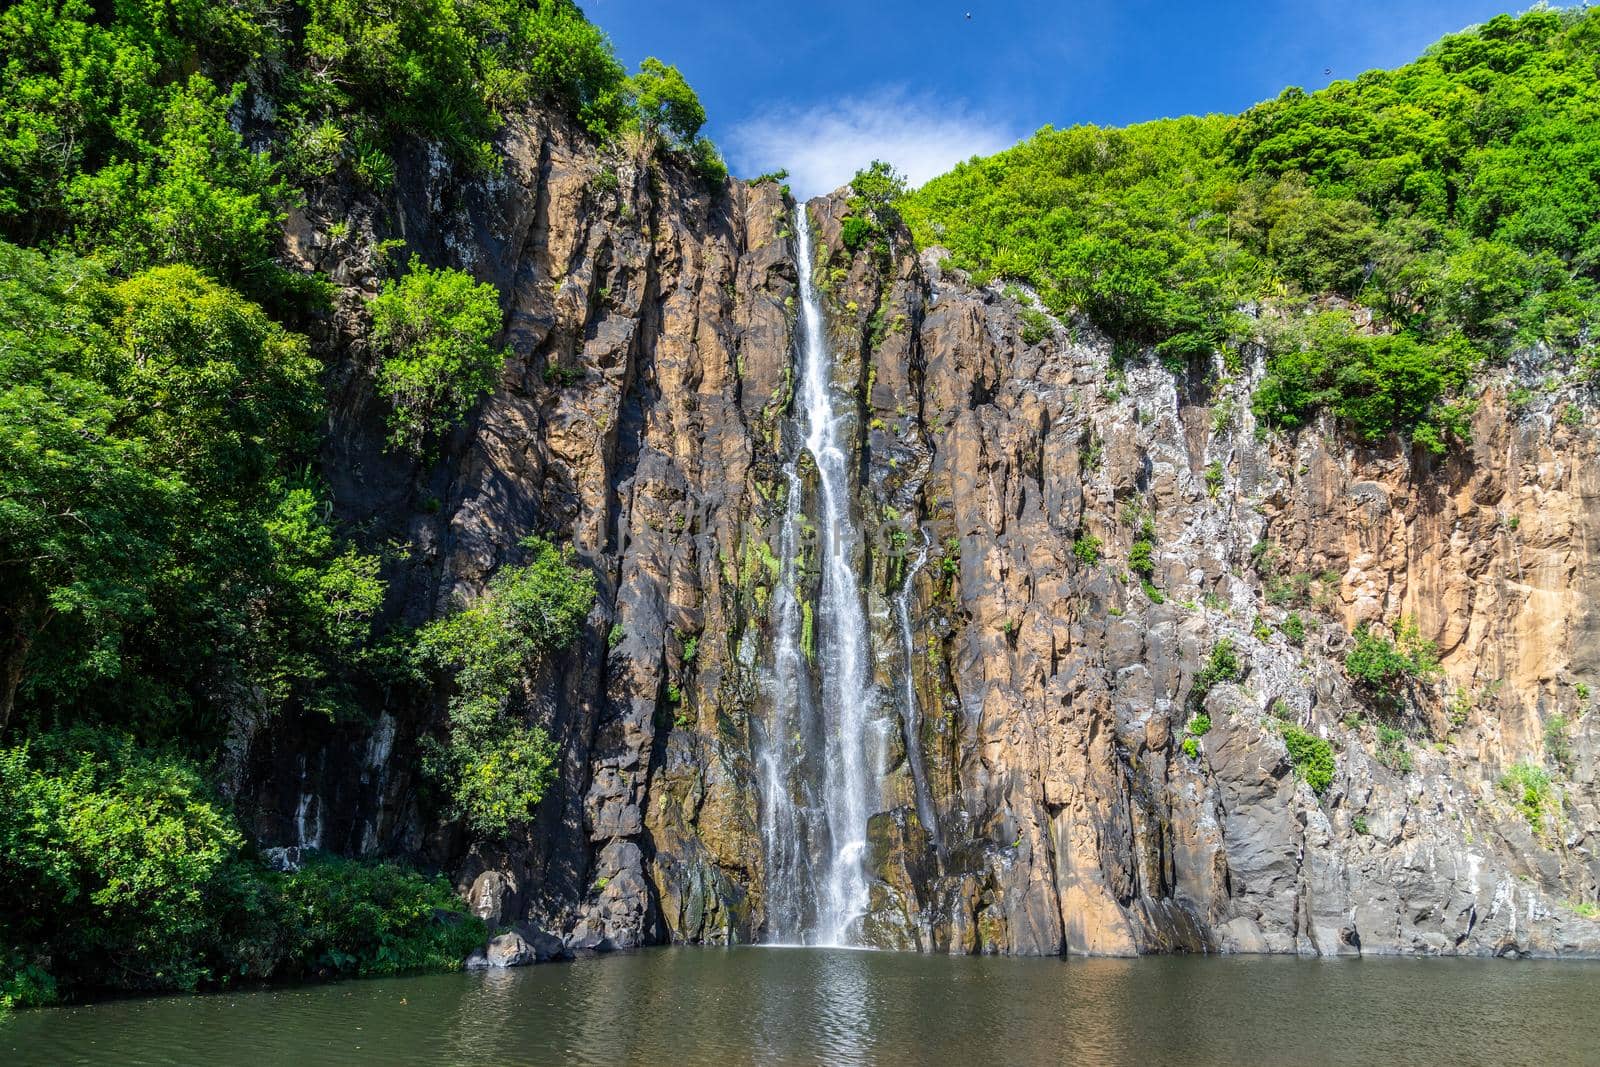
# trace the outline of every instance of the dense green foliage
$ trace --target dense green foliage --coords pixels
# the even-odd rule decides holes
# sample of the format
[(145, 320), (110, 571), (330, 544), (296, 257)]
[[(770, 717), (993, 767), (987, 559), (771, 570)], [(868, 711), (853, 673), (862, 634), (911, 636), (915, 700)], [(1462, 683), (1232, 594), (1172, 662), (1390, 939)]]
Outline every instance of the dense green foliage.
[(1498, 787), (1508, 795), (1513, 805), (1536, 831), (1544, 831), (1547, 816), (1559, 815), (1559, 802), (1552, 785), (1550, 774), (1544, 768), (1532, 763), (1523, 762), (1513, 766), (1498, 779)]
[(1298, 775), (1319, 795), (1325, 792), (1332, 782), (1335, 772), (1335, 762), (1331, 744), (1293, 724), (1285, 724), (1280, 728), (1290, 761)]
[(575, 566), (569, 555), (534, 537), (522, 542), (532, 555), (527, 564), (501, 568), (480, 600), (427, 626), (418, 636), (417, 653), (423, 666), (452, 674), (455, 688), (449, 702), (449, 735), (430, 755), (429, 768), (448, 793), (455, 810), (477, 833), (496, 834), (529, 817), (554, 773), (555, 749), (542, 729), (512, 719), (506, 706), (520, 678), (534, 660), (568, 646), (576, 637), (595, 599), (594, 575)]
[(841, 242), (853, 255), (871, 247), (883, 251), (887, 250), (886, 235), (901, 221), (896, 202), (906, 194), (906, 180), (889, 164), (880, 160), (855, 173), (850, 183), (850, 195), (845, 203), (849, 213), (841, 220)]
[(1203, 704), (1211, 689), (1220, 683), (1241, 681), (1245, 671), (1239, 660), (1236, 647), (1232, 639), (1224, 637), (1219, 639), (1209, 653), (1206, 662), (1196, 674), (1190, 696), (1191, 703), (1197, 706)]
[[(538, 652), (568, 643), (594, 592), (588, 575), (570, 574), (574, 608), (532, 581), (558, 578), (545, 554), (498, 581), (476, 632), (467, 621), (425, 631), (419, 648), (406, 631), (373, 632), (386, 596), (383, 560), (406, 550), (365, 529), (341, 528), (315, 467), (327, 418), (323, 370), (303, 332), (326, 328), (331, 283), (283, 265), (280, 226), (308, 187), (325, 181), (385, 193), (407, 139), (431, 139), (462, 171), (496, 170), (495, 132), (515, 108), (542, 101), (564, 110), (605, 147), (674, 154), (718, 185), (726, 168), (699, 131), (705, 113), (677, 70), (652, 58), (630, 79), (602, 33), (568, 0), (16, 0), (0, 10), (0, 483), (0, 726), (7, 740), (0, 769), (0, 1003), (33, 1002), (72, 988), (184, 988), (228, 979), (391, 970), (453, 964), (482, 930), (432, 923), (433, 908), (453, 906), (449, 889), (398, 869), (318, 859), (292, 876), (265, 870), (206, 780), (231, 717), (360, 716), (360, 694), (394, 680), (419, 659), (458, 682), (444, 761), (457, 775), (451, 801), (479, 828), (523, 818), (552, 773), (551, 742), (508, 718), (516, 681)], [(415, 260), (370, 303), (378, 391), (389, 403), (391, 444), (418, 452), (490, 389), (501, 367), (499, 294), (458, 271), (432, 269)], [(403, 694), (424, 715), (435, 691), (420, 684)]]
[(290, 474), (304, 452), (320, 405), (316, 366), (303, 339), (273, 322), (259, 307), (186, 266), (153, 267), (119, 283), (97, 266), (62, 252), (49, 258), (0, 243), (0, 415), (9, 430), (0, 442), (0, 576), (10, 595), (2, 610), (6, 687), (0, 725), (17, 701), (31, 723), (91, 720), (122, 722), (150, 736), (213, 740), (221, 724), (203, 694), (231, 688), (252, 690), (275, 707), (293, 700), (327, 706), (327, 660), (358, 646), (381, 594), (374, 560), (340, 543), (324, 521), (316, 487)]
[(1403, 619), (1396, 629), (1396, 638), (1392, 640), (1363, 623), (1354, 633), (1354, 644), (1346, 655), (1345, 667), (1351, 678), (1381, 705), (1392, 708), (1399, 705), (1412, 684), (1434, 677), (1439, 671), (1437, 650), (1433, 644), (1421, 636), (1414, 622)]
[(1120, 129), (1046, 129), (1012, 150), (964, 164), (901, 201), (919, 243), (944, 245), (975, 276), (1026, 279), (1056, 312), (1082, 311), (1126, 345), (1150, 345), (1172, 361), (1255, 340), (1268, 347), (1268, 372), (1254, 403), (1265, 424), (1292, 429), (1328, 408), (1361, 440), (1372, 443), (1397, 430), (1434, 452), (1466, 434), (1466, 380), (1481, 361), (1541, 342), (1593, 366), (1600, 283), (1600, 11), (1540, 9), (1445, 39), (1407, 68), (1371, 72), (1309, 95), (1294, 88), (1238, 117), (1182, 118)]
[(429, 436), (464, 416), (476, 401), (491, 392), (503, 363), (503, 354), (489, 342), (501, 327), (498, 291), (490, 284), (475, 284), (469, 274), (450, 268), (431, 270), (413, 256), (408, 272), (400, 280), (387, 282), (372, 303), (373, 338), (384, 353), (378, 372), (378, 391), (391, 405), (389, 424), (391, 446), (420, 454)]
[(0, 1002), (41, 1003), (78, 990), (163, 990), (326, 974), (382, 974), (454, 967), (483, 936), (482, 923), (470, 918), (448, 885), (393, 866), (318, 858), (291, 874), (270, 870), (245, 853), (241, 831), (196, 766), (179, 756), (140, 747), (126, 736), (80, 729), (40, 734), (0, 755)]

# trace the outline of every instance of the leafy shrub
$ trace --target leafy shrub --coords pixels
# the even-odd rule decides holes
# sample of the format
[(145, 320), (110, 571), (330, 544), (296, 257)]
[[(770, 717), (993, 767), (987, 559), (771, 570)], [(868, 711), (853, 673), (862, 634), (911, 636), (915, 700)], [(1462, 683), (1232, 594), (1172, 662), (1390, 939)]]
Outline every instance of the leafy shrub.
[(1022, 322), (1021, 339), (1025, 345), (1035, 345), (1053, 336), (1053, 325), (1049, 317), (1033, 308), (1025, 307), (1017, 312)]
[(689, 154), (694, 167), (709, 191), (714, 193), (720, 190), (727, 180), (729, 173), (726, 163), (715, 145), (707, 138), (699, 137), (690, 145)]
[(1183, 739), (1181, 743), (1181, 747), (1185, 755), (1191, 759), (1198, 759), (1200, 748), (1199, 742), (1197, 738), (1193, 736), (1188, 736)]
[(496, 835), (529, 818), (553, 776), (556, 750), (542, 729), (522, 723), (507, 714), (515, 686), (536, 659), (564, 650), (577, 636), (595, 598), (594, 575), (575, 566), (570, 555), (535, 537), (521, 542), (532, 554), (528, 564), (502, 567), (478, 602), (429, 624), (417, 635), (416, 654), (419, 664), (451, 674), (455, 689), (448, 702), (449, 732), (444, 742), (434, 742), (426, 765), (431, 776), (443, 786), (454, 812), (477, 834)]
[(1102, 542), (1100, 538), (1090, 534), (1082, 534), (1073, 542), (1073, 554), (1080, 564), (1087, 566), (1094, 566), (1100, 561), (1102, 552)]
[[(318, 486), (284, 474), (304, 460), (315, 427), (321, 388), (305, 339), (276, 325), (261, 307), (186, 266), (156, 267), (115, 283), (94, 265), (63, 253), (48, 258), (0, 242), (0, 423), (0, 551), (0, 629), (6, 632), (0, 725), (17, 704), (28, 719), (42, 722), (119, 721), (151, 740), (183, 735), (189, 743), (207, 744), (226, 721), (208, 694), (254, 691), (270, 710), (302, 703), (326, 706), (331, 661), (362, 645), (381, 591), (374, 560), (348, 549), (326, 518)], [(48, 622), (49, 641), (36, 640)]]
[(1281, 629), (1286, 638), (1291, 645), (1299, 646), (1303, 644), (1305, 635), (1305, 627), (1304, 620), (1298, 612), (1288, 612), (1285, 617)]
[(874, 161), (870, 166), (855, 173), (850, 182), (851, 193), (845, 202), (849, 212), (841, 221), (841, 241), (852, 254), (859, 254), (899, 224), (900, 218), (895, 203), (905, 192), (905, 179), (884, 161)]
[(1253, 408), (1264, 424), (1292, 429), (1301, 426), (1319, 409), (1331, 409), (1359, 441), (1375, 445), (1395, 429), (1405, 430), (1432, 452), (1443, 453), (1449, 440), (1470, 441), (1470, 406), (1446, 402), (1443, 398), (1463, 387), (1477, 366), (1478, 355), (1470, 346), (1458, 343), (1429, 345), (1407, 334), (1372, 334), (1357, 330), (1346, 311), (1326, 311), (1293, 324), (1273, 339), (1269, 370), (1253, 398)]
[(264, 920), (248, 926), (231, 962), (239, 978), (264, 977), (281, 980), (315, 977), (375, 977), (409, 972), (453, 970), (487, 936), (483, 922), (470, 915), (445, 879), (427, 877), (393, 863), (370, 863), (314, 854), (298, 870), (287, 873), (246, 869), (244, 886), (235, 888), (244, 900), (257, 903)]
[(1515, 765), (1499, 778), (1498, 787), (1507, 794), (1516, 808), (1537, 831), (1543, 828), (1546, 815), (1551, 814), (1554, 796), (1550, 775), (1545, 769), (1531, 763), (1523, 762)]
[(1567, 719), (1564, 715), (1557, 713), (1544, 723), (1543, 733), (1546, 753), (1563, 770), (1569, 769), (1573, 753), (1570, 739), (1567, 735), (1569, 724)]
[(491, 392), (503, 363), (503, 353), (490, 343), (502, 324), (498, 291), (490, 283), (476, 284), (468, 274), (452, 268), (430, 269), (413, 256), (406, 276), (386, 283), (371, 305), (374, 341), (385, 353), (378, 371), (378, 392), (392, 405), (389, 420), (390, 446), (420, 455), (427, 438), (463, 417), (477, 401)]
[[(141, 751), (128, 738), (82, 731), (44, 736), (0, 752), (0, 898), (6, 936), (16, 940), (11, 946), (55, 974), (60, 981), (86, 980), (99, 970), (112, 988), (191, 988), (210, 974), (206, 945), (213, 921), (208, 890), (224, 878), (243, 841), (228, 812), (216, 801), (200, 773), (188, 762)], [(92, 908), (94, 922), (81, 921)]]
[(80, 989), (127, 990), (191, 989), (235, 981), (453, 968), (485, 934), (445, 883), (395, 866), (318, 858), (293, 874), (268, 870), (242, 852), (243, 836), (194, 763), (167, 752), (143, 748), (124, 735), (79, 729), (37, 736), (0, 752), (0, 974), (0, 997), (17, 1004), (43, 1003)]
[(1143, 577), (1148, 578), (1154, 574), (1153, 545), (1149, 539), (1141, 539), (1134, 542), (1130, 549), (1128, 561), (1130, 571)]
[(1206, 713), (1196, 713), (1189, 721), (1186, 728), (1188, 733), (1195, 737), (1204, 737), (1212, 728), (1212, 721)]
[(1403, 731), (1384, 725), (1379, 725), (1376, 757), (1381, 764), (1398, 773), (1409, 773), (1413, 768), (1413, 760), (1408, 745), (1408, 739)]
[(1332, 784), (1335, 771), (1335, 763), (1331, 744), (1326, 740), (1319, 738), (1292, 724), (1283, 724), (1281, 731), (1289, 758), (1297, 773), (1319, 796)]
[(1436, 647), (1421, 636), (1416, 623), (1403, 619), (1397, 628), (1397, 641), (1388, 639), (1364, 623), (1354, 633), (1355, 644), (1346, 655), (1345, 668), (1352, 679), (1385, 706), (1398, 706), (1410, 684), (1434, 677), (1439, 669)]
[(863, 250), (876, 233), (876, 228), (868, 219), (851, 215), (844, 218), (841, 223), (841, 243), (853, 254), (857, 254)]
[(650, 56), (641, 63), (640, 70), (627, 81), (634, 112), (634, 119), (650, 138), (654, 138), (666, 133), (674, 147), (687, 148), (693, 144), (706, 119), (704, 108), (677, 68)]
[(1225, 637), (1218, 640), (1212, 648), (1204, 665), (1195, 677), (1190, 698), (1191, 702), (1197, 706), (1202, 705), (1213, 686), (1226, 682), (1237, 682), (1243, 678), (1243, 669), (1232, 640)]

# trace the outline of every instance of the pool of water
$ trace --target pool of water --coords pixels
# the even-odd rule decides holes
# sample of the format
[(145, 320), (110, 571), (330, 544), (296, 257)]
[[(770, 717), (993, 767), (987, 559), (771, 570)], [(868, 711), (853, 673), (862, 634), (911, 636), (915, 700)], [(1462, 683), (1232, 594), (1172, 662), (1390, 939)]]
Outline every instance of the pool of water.
[(1600, 963), (1480, 960), (1353, 959), (1321, 961), (1266, 957), (1033, 960), (937, 957), (840, 949), (660, 949), (506, 972), (378, 980), (236, 994), (125, 1000), (17, 1014), (0, 1025), (0, 1062), (8, 1064), (424, 1064), (428, 1065), (657, 1064), (913, 1064), (997, 1067), (1002, 1064), (1555, 1064), (1600, 1062)]

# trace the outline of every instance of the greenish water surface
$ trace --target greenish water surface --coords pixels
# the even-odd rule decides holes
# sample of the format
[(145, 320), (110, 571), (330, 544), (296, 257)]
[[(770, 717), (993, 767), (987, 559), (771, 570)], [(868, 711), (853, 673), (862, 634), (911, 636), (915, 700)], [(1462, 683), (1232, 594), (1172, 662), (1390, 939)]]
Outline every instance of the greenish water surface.
[(1005, 1064), (1572, 1064), (1600, 1062), (1600, 963), (1484, 960), (1193, 958), (1035, 960), (938, 957), (836, 949), (658, 949), (506, 972), (379, 980), (236, 994), (127, 1000), (22, 1013), (0, 1024), (0, 1061), (9, 1064), (289, 1064), (464, 1064), (915, 1064), (987, 1067)]

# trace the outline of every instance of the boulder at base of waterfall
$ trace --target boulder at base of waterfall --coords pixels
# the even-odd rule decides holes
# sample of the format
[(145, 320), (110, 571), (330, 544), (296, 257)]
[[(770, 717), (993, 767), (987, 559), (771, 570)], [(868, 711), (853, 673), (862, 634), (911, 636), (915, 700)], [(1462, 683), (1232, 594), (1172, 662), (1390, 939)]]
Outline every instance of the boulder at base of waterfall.
[(560, 938), (531, 926), (521, 925), (514, 929), (491, 938), (484, 947), (474, 952), (465, 962), (466, 969), (472, 970), (516, 967), (568, 958), (569, 954)]

